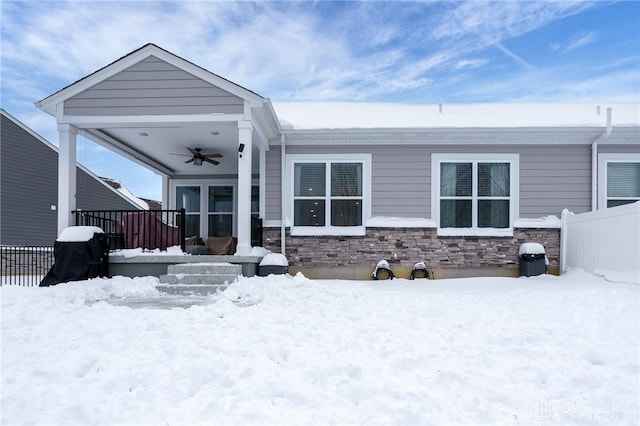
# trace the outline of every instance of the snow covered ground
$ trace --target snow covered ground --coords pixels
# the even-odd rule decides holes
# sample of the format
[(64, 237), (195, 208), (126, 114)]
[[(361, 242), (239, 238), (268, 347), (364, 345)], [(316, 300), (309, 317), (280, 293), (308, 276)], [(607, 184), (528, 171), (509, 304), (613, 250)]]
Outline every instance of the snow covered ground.
[(431, 424), (570, 425), (636, 425), (640, 417), (639, 285), (611, 283), (578, 270), (561, 277), (485, 278), (427, 281), (320, 281), (288, 276), (242, 279), (220, 294), (208, 297), (176, 297), (157, 293), (155, 277), (100, 279), (45, 288), (2, 287), (2, 424), (81, 425), (316, 424), (321, 425), (374, 424), (415, 425)]

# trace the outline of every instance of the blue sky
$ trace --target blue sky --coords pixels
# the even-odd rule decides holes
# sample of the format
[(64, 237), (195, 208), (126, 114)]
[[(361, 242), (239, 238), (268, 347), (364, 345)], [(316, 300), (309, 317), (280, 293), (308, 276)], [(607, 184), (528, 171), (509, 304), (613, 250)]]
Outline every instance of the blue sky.
[[(57, 143), (54, 119), (34, 107), (33, 102), (38, 101), (145, 44), (151, 42), (274, 101), (350, 101), (420, 103), (533, 102), (640, 102), (640, 1), (576, 1), (364, 2), (316, 2), (126, 1), (1, 1), (1, 102), (4, 109), (53, 143)], [(138, 196), (160, 198), (160, 177), (89, 142), (81, 139), (77, 159), (99, 175), (119, 179)]]

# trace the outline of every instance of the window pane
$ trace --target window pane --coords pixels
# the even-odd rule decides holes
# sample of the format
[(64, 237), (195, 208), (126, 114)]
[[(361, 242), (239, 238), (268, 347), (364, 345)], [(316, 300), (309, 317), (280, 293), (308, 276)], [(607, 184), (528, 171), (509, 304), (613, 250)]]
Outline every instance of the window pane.
[(185, 217), (185, 233), (186, 237), (200, 236), (200, 215), (194, 214), (186, 214)]
[(233, 186), (209, 186), (208, 211), (210, 212), (233, 212)]
[(472, 227), (472, 204), (471, 200), (440, 200), (440, 227), (444, 228), (451, 227)]
[(472, 163), (441, 163), (441, 173), (440, 186), (441, 196), (472, 196)]
[(622, 205), (629, 204), (639, 201), (638, 200), (632, 199), (630, 200), (607, 200), (607, 208), (620, 206)]
[(478, 227), (483, 228), (491, 227), (492, 228), (509, 228), (509, 200), (478, 200)]
[(331, 166), (331, 196), (362, 196), (362, 163), (333, 163)]
[(485, 196), (508, 197), (510, 194), (510, 163), (478, 163), (478, 196)]
[(625, 163), (611, 162), (607, 164), (607, 197), (640, 197), (640, 163)]
[(251, 199), (251, 212), (257, 214), (259, 213), (259, 187), (255, 186), (252, 186)]
[(294, 200), (294, 226), (325, 226), (325, 200)]
[(358, 226), (362, 225), (362, 204), (361, 200), (332, 200), (331, 207), (331, 226)]
[(325, 196), (326, 174), (326, 167), (324, 163), (296, 163), (294, 167), (294, 196), (314, 197), (321, 196)]
[(232, 215), (228, 214), (222, 214), (220, 215), (209, 215), (208, 220), (208, 232), (210, 237), (225, 237), (232, 236)]
[(180, 187), (176, 187), (176, 208), (179, 209), (184, 208), (188, 212), (200, 212), (200, 187), (197, 186), (191, 187), (178, 186)]

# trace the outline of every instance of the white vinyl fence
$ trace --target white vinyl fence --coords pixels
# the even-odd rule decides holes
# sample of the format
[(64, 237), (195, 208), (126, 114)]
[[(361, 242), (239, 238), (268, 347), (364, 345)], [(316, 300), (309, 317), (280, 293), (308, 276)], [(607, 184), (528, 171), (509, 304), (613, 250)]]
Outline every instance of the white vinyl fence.
[(640, 202), (579, 214), (575, 214), (565, 209), (562, 213), (561, 244), (561, 272), (565, 272), (569, 268), (580, 268), (588, 272), (603, 271), (636, 271), (640, 272)]

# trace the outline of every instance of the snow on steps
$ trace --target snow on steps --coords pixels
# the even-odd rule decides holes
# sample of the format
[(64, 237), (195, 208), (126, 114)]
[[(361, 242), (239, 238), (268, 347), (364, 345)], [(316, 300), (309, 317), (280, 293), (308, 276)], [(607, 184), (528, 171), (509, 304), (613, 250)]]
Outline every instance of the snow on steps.
[(189, 263), (187, 264), (181, 264), (169, 265), (167, 271), (168, 273), (159, 277), (160, 284), (157, 289), (169, 293), (185, 293), (208, 294), (214, 293), (219, 290), (224, 290), (229, 283), (233, 283), (242, 273), (242, 266), (229, 263)]

